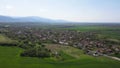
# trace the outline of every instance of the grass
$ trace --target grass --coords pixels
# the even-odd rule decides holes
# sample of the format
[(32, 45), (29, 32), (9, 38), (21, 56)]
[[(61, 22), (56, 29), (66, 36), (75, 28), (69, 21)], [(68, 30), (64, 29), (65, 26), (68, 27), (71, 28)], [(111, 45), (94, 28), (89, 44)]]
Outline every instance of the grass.
[[(97, 37), (98, 39), (107, 40), (119, 43), (120, 45), (120, 27), (116, 26), (118, 27), (108, 26), (75, 26), (77, 27), (66, 28), (69, 30), (74, 30), (82, 32), (92, 32), (90, 31), (95, 32), (97, 33)], [(120, 57), (120, 54), (116, 55), (113, 56)]]
[(82, 32), (92, 32), (90, 31), (95, 32), (97, 32), (101, 37), (105, 37), (110, 39), (113, 38), (111, 39), (116, 39), (120, 41), (120, 34), (119, 36), (120, 32), (120, 27), (104, 26), (75, 26), (77, 27), (65, 28), (69, 30), (74, 30)]
[(17, 42), (14, 40), (12, 40), (5, 36), (0, 34), (0, 44), (13, 44)]
[(8, 38), (0, 34), (0, 43), (8, 43), (12, 41)]
[(120, 54), (114, 54), (116, 55), (112, 55), (118, 57), (120, 58)]
[(83, 30), (83, 32), (90, 31), (108, 31), (112, 30), (112, 31), (116, 30), (120, 30), (120, 28), (119, 27), (115, 27), (105, 26), (74, 26), (76, 27), (66, 28), (67, 29), (74, 30), (78, 30), (82, 32)]
[(10, 47), (0, 46), (0, 68), (14, 68), (12, 67), (17, 68), (57, 68), (55, 67), (60, 68), (92, 68), (90, 67), (95, 68), (102, 68), (100, 67), (105, 68), (119, 68), (120, 66), (120, 62), (118, 61), (113, 60), (103, 57), (96, 58), (94, 57), (87, 57), (87, 56), (80, 59), (76, 59), (69, 61), (52, 61), (51, 59), (47, 58), (43, 59), (37, 58), (24, 57), (20, 57), (19, 54), (22, 50), (22, 49), (14, 47)]
[[(11, 46), (11, 47), (4, 46), (0, 46), (0, 68), (57, 68), (55, 67), (60, 68), (120, 68), (120, 62), (115, 60), (104, 57), (94, 57), (86, 55), (80, 50), (69, 46), (57, 46), (52, 44), (47, 47), (49, 48), (53, 48), (53, 50), (61, 51), (62, 55), (62, 57), (66, 60), (62, 61), (56, 60), (56, 61), (52, 59), (55, 59), (51, 57), (49, 58), (43, 58), (45, 59), (37, 58), (25, 57), (21, 57), (20, 54), (23, 50), (23, 49), (16, 47)], [(9, 41), (10, 43), (12, 40), (2, 35), (0, 35), (0, 42), (5, 42), (5, 43)], [(91, 30), (93, 29), (92, 27)]]
[[(52, 44), (48, 46), (54, 47), (52, 46), (56, 47), (54, 49), (62, 51), (61, 54), (62, 52), (62, 57), (66, 60), (62, 61), (56, 60), (57, 61), (53, 60), (53, 57), (41, 59), (41, 58), (24, 57), (21, 57), (20, 54), (23, 50), (23, 49), (16, 47), (12, 46), (10, 47), (4, 46), (0, 46), (0, 68), (14, 68), (12, 67), (17, 68), (57, 68), (55, 67), (60, 68), (92, 68), (90, 67), (95, 68), (114, 68), (112, 67), (119, 68), (120, 66), (120, 62), (118, 61), (103, 57), (94, 57), (83, 54), (84, 53), (80, 50), (69, 46), (58, 46)], [(3, 38), (5, 38), (5, 36), (0, 36)], [(9, 39), (5, 39), (6, 41)]]
[[(71, 61), (77, 59), (82, 59), (86, 57), (92, 58), (90, 57), (92, 56), (86, 55), (85, 55), (83, 51), (79, 49), (69, 46), (67, 46), (56, 44), (45, 44), (46, 46), (46, 48), (50, 49), (53, 53), (56, 52), (60, 53), (61, 54), (61, 58), (62, 58), (66, 61)], [(53, 59), (55, 59), (54, 57)]]

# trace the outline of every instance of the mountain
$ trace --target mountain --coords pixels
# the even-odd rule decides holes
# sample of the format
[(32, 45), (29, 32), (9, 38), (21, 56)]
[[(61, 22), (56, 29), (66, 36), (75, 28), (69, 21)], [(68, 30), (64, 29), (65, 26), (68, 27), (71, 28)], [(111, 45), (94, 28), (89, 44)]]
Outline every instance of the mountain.
[(0, 22), (11, 22), (15, 20), (11, 17), (7, 16), (0, 16)]
[(64, 22), (68, 22), (64, 20), (54, 20), (40, 17), (35, 16), (23, 17), (14, 17), (4, 16), (0, 16), (0, 22), (38, 22), (42, 23), (40, 22), (47, 23), (57, 23), (62, 22), (60, 23)]

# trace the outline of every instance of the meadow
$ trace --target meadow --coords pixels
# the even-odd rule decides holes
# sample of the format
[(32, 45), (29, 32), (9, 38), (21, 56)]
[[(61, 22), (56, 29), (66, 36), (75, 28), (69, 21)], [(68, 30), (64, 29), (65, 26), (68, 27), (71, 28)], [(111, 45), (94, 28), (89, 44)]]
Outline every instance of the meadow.
[[(63, 58), (63, 60), (58, 60), (54, 57), (47, 58), (43, 58), (27, 57), (22, 57), (21, 58), (20, 53), (24, 51), (24, 49), (22, 49), (16, 46), (9, 46), (11, 47), (5, 46), (0, 46), (0, 68), (57, 68), (55, 67), (60, 68), (120, 68), (120, 61), (115, 60), (105, 57), (101, 56), (99, 57), (95, 57), (84, 54), (82, 50), (69, 46), (56, 46), (56, 44), (47, 44), (48, 46), (48, 48), (55, 47), (53, 50), (55, 49), (62, 52), (61, 53), (61, 54)], [(106, 27), (73, 27), (68, 29), (73, 30), (82, 31), (86, 32), (84, 31), (98, 31), (98, 32), (100, 35), (100, 37), (106, 37), (113, 38), (118, 40), (120, 39), (119, 35), (119, 31), (115, 31), (116, 29), (120, 30), (118, 28), (114, 28), (114, 29)], [(0, 43), (9, 43), (9, 44), (13, 43), (14, 40), (12, 40), (7, 37), (3, 35), (0, 35)]]
[(20, 57), (19, 54), (22, 50), (22, 49), (15, 47), (10, 47), (0, 46), (0, 68), (57, 68), (55, 67), (60, 68), (91, 68), (89, 67), (96, 68), (119, 68), (120, 66), (120, 62), (118, 61), (103, 57), (94, 58), (96, 57), (94, 57), (81, 55), (79, 59), (73, 59), (75, 58), (65, 61), (53, 61), (52, 59), (48, 58), (43, 58), (45, 59), (38, 58), (24, 57)]
[(69, 28), (64, 28), (70, 30), (74, 30), (82, 32), (92, 32), (90, 31), (95, 32), (100, 35), (101, 35), (101, 37), (111, 38), (118, 39), (120, 40), (120, 35), (119, 37), (120, 32), (120, 28), (118, 24), (118, 26), (102, 26), (94, 25), (96, 26), (93, 25), (89, 26), (76, 26)]

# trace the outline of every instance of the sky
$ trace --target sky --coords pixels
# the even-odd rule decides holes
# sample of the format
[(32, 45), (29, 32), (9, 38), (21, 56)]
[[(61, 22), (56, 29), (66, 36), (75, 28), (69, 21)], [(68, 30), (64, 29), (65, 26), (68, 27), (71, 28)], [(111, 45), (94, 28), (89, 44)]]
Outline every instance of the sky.
[(0, 15), (10, 16), (17, 17), (35, 16), (37, 16), (45, 18), (56, 19), (72, 21), (79, 22), (120, 22), (120, 0), (0, 0)]

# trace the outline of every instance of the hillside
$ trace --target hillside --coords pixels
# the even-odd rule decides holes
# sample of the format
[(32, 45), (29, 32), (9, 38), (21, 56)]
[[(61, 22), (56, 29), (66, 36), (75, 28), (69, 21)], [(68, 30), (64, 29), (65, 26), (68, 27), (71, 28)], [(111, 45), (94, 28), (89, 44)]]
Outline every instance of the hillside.
[(7, 21), (7, 23), (12, 22), (33, 22), (46, 23), (59, 23), (62, 22), (60, 23), (64, 22), (68, 22), (64, 20), (54, 20), (46, 18), (39, 17), (35, 16), (21, 17), (16, 17), (4, 16), (0, 16), (0, 22), (2, 22), (6, 23)]

